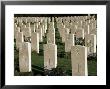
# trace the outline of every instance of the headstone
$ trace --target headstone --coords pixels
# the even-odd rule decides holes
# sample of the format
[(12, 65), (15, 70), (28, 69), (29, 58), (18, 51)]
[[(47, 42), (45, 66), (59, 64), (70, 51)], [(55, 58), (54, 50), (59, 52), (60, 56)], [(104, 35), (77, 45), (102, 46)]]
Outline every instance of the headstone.
[(49, 43), (50, 44), (44, 44), (44, 65), (45, 69), (49, 69), (49, 70), (53, 68), (56, 68), (57, 66), (57, 45)]
[(89, 25), (85, 25), (84, 30), (84, 36), (87, 36), (85, 35), (90, 34), (90, 26)]
[(39, 23), (37, 21), (35, 24), (35, 29), (39, 29), (38, 28)]
[(26, 27), (26, 25), (22, 25), (20, 30), (21, 30), (22, 33), (23, 31)]
[(22, 20), (24, 23), (27, 23), (27, 18), (25, 17), (23, 17)]
[(44, 33), (46, 33), (47, 29), (47, 22), (45, 22), (44, 27)]
[(16, 48), (19, 49), (21, 43), (24, 42), (23, 33), (24, 32), (18, 32), (16, 40)]
[(22, 27), (25, 25), (22, 23), (22, 19), (19, 23), (19, 27), (23, 28)]
[(64, 25), (61, 23), (57, 22), (57, 27), (60, 34), (60, 36), (61, 38), (64, 32)]
[(30, 26), (31, 30), (31, 33), (35, 32), (35, 24), (31, 24)]
[(48, 27), (49, 30), (54, 29), (54, 22), (50, 22), (49, 25), (49, 29)]
[(86, 46), (88, 50), (88, 54), (95, 53), (96, 53), (96, 35), (92, 34), (89, 34), (85, 36), (85, 46)]
[(72, 24), (70, 28), (71, 30), (71, 34), (75, 34), (75, 33), (77, 29), (77, 25)]
[(65, 46), (65, 52), (70, 52), (71, 51), (71, 47), (75, 45), (74, 34), (68, 34), (66, 35)]
[(67, 28), (64, 28), (62, 31), (62, 41), (64, 44), (66, 37), (66, 35), (70, 33), (68, 32), (71, 31)]
[(84, 40), (84, 29), (80, 28), (79, 27), (76, 31), (76, 38), (83, 38)]
[(32, 51), (37, 51), (35, 52), (39, 53), (39, 33), (32, 33), (31, 38), (31, 45)]
[(55, 44), (55, 28), (54, 27), (50, 27), (48, 30), (47, 37), (47, 43), (50, 43)]
[(20, 27), (16, 27), (15, 29), (14, 27), (14, 37), (16, 40), (18, 33), (19, 31), (20, 33)]
[(31, 70), (31, 43), (27, 42), (23, 42), (20, 46), (19, 53), (19, 66), (20, 72), (30, 72)]
[(25, 27), (27, 28), (23, 29), (23, 35), (26, 37), (30, 37), (31, 35), (31, 31), (30, 27)]
[(50, 43), (55, 44), (55, 29), (52, 29), (48, 31), (47, 36), (47, 43)]
[(26, 23), (26, 27), (30, 27), (30, 23), (28, 23), (30, 22)]
[(82, 46), (78, 45), (74, 46), (72, 46), (71, 49), (71, 56), (72, 70), (72, 76), (87, 76), (88, 75), (88, 71), (87, 67), (88, 69), (87, 64), (87, 47)]
[(42, 26), (42, 36), (46, 37), (45, 36), (45, 29), (43, 24)]
[(95, 29), (91, 29), (90, 34), (98, 35), (97, 34), (97, 30)]
[(36, 29), (37, 34), (38, 32), (39, 34), (39, 42), (43, 42), (43, 34), (41, 26), (38, 27), (40, 28)]

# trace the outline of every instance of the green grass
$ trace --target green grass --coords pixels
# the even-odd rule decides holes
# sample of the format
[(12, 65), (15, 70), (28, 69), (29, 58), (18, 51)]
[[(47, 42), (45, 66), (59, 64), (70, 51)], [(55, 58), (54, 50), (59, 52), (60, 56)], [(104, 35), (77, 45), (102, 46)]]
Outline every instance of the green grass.
[(43, 56), (39, 56), (36, 52), (32, 52), (31, 57), (31, 61), (32, 65), (36, 65), (40, 67), (44, 67), (44, 59), (43, 61), (44, 57)]
[(93, 59), (94, 60), (88, 60), (88, 75), (91, 76), (97, 76), (97, 61)]
[(58, 66), (61, 67), (66, 70), (71, 70), (71, 59), (58, 58), (58, 62), (57, 60), (58, 64)]
[[(71, 59), (61, 58), (58, 57), (57, 63), (59, 64), (57, 65), (67, 71), (71, 71), (72, 67), (71, 69)], [(88, 75), (91, 76), (97, 76), (97, 61), (93, 59), (94, 60), (88, 60)], [(33, 53), (32, 54), (32, 65), (36, 65), (40, 67), (44, 67), (44, 57), (42, 56), (37, 55), (39, 54)]]

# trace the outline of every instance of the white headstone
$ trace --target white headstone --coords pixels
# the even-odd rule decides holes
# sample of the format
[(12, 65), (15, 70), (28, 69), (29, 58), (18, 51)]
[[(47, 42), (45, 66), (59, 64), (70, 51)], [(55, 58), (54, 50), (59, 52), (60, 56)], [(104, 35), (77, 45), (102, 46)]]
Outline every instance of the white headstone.
[(19, 54), (19, 66), (20, 72), (30, 72), (31, 70), (31, 44), (28, 42), (24, 42), (20, 45)]
[(85, 46), (86, 46), (88, 50), (88, 54), (95, 53), (96, 53), (96, 35), (92, 34), (89, 34), (85, 36)]
[(56, 68), (57, 66), (57, 45), (49, 43), (50, 44), (44, 44), (44, 65), (45, 69), (49, 69), (49, 70), (53, 68)]
[(31, 45), (32, 51), (37, 51), (35, 52), (39, 53), (39, 33), (32, 33), (31, 38)]
[(26, 27), (26, 25), (22, 25), (20, 31), (21, 29), (21, 33)]
[(85, 36), (90, 33), (90, 26), (89, 25), (85, 25), (84, 30), (84, 36)]
[(43, 42), (43, 32), (41, 24), (40, 26), (39, 24), (38, 29), (36, 29), (36, 33), (39, 33), (39, 42)]
[(18, 32), (16, 40), (16, 48), (19, 49), (21, 43), (24, 42), (23, 33), (24, 32)]
[(27, 28), (23, 29), (23, 35), (26, 37), (30, 37), (31, 35), (31, 31), (30, 27), (25, 27)]
[(75, 34), (75, 33), (77, 29), (77, 25), (72, 24), (70, 28), (71, 30), (71, 34)]
[(30, 26), (31, 30), (31, 33), (35, 32), (35, 24), (31, 24)]
[(20, 27), (16, 27), (15, 29), (14, 27), (14, 37), (16, 40), (18, 33), (19, 31), (20, 33)]
[(62, 31), (62, 42), (65, 42), (66, 37), (67, 33), (68, 35), (70, 30), (68, 28), (64, 28)]
[(49, 32), (47, 34), (47, 43), (50, 43), (55, 44), (55, 30), (49, 30)]
[(84, 29), (80, 28), (79, 27), (76, 31), (76, 38), (83, 38), (84, 40)]
[(71, 51), (71, 47), (75, 45), (74, 34), (68, 34), (66, 35), (65, 46), (65, 52), (70, 52)]
[(30, 27), (30, 23), (26, 23), (26, 27)]
[(87, 60), (87, 47), (82, 46), (78, 45), (74, 46), (72, 46), (71, 49), (71, 56), (72, 70), (72, 76), (87, 76), (88, 74)]

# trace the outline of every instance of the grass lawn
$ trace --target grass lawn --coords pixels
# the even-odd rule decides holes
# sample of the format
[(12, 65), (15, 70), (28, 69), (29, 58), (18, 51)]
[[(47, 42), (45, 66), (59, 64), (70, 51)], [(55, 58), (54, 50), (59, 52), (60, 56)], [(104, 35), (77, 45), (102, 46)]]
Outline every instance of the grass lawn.
[[(71, 68), (72, 70), (71, 65), (71, 59), (59, 58), (58, 56), (58, 61), (57, 62), (59, 67), (60, 67), (67, 71), (71, 72)], [(97, 61), (93, 59), (94, 60), (88, 60), (88, 75), (91, 76), (96, 76), (97, 74)], [(31, 56), (32, 60), (32, 65), (36, 65), (43, 68), (44, 66), (44, 57), (42, 56), (40, 56), (34, 52), (32, 54), (32, 58)]]
[(88, 60), (88, 75), (93, 76), (97, 76), (97, 61), (93, 59), (94, 60)]

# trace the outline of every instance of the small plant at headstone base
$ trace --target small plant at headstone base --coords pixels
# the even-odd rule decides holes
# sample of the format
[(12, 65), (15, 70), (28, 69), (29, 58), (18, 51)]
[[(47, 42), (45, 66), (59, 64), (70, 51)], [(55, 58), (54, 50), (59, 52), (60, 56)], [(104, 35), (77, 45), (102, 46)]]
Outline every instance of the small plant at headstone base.
[(50, 69), (52, 70), (45, 69), (44, 71), (44, 75), (51, 76), (66, 76), (67, 75), (65, 70), (62, 68), (58, 66), (55, 68)]

